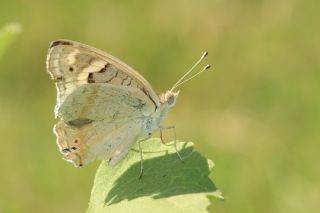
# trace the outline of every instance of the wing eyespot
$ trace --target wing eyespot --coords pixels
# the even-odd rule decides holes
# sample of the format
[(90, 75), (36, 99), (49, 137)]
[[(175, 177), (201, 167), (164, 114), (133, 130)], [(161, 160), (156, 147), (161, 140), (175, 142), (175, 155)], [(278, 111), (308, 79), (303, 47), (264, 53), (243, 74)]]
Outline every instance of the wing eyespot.
[(66, 148), (62, 150), (62, 153), (66, 154), (71, 152), (72, 151), (68, 148)]
[(76, 150), (79, 148), (75, 147), (71, 147), (71, 149), (75, 151)]

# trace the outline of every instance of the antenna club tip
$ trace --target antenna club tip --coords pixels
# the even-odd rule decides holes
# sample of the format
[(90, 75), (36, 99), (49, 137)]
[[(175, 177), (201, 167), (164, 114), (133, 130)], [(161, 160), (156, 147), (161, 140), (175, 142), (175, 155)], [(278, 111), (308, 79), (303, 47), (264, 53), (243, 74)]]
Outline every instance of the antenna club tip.
[(210, 68), (211, 68), (211, 64), (210, 66), (209, 64), (205, 66), (204, 70), (206, 70)]
[(205, 58), (208, 54), (208, 51), (205, 51), (202, 56), (201, 59)]

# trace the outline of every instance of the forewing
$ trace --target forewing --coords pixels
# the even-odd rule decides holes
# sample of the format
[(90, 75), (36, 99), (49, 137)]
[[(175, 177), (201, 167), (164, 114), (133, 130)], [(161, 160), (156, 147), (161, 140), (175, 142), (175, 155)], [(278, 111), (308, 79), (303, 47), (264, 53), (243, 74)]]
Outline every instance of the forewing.
[(149, 83), (136, 71), (118, 59), (102, 51), (86, 45), (77, 42), (66, 40), (58, 40), (51, 43), (47, 58), (47, 70), (51, 76), (56, 81), (57, 93), (57, 105), (56, 109), (60, 107), (68, 96), (78, 88), (83, 85), (102, 83), (125, 87), (138, 89), (148, 98), (152, 101), (152, 104), (155, 109), (160, 105), (159, 99)]

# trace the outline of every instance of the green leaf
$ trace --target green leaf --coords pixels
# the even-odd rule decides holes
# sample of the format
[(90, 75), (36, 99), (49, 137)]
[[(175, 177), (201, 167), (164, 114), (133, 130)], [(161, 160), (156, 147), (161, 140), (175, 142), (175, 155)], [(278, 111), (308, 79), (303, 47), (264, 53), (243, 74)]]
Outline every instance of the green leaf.
[(159, 139), (151, 139), (141, 143), (144, 160), (144, 173), (142, 179), (139, 179), (140, 167), (140, 156), (137, 148), (137, 144), (125, 159), (117, 165), (113, 167), (109, 167), (106, 161), (102, 162), (97, 172), (91, 194), (88, 211), (89, 213), (104, 212), (110, 212), (114, 213), (125, 212), (152, 212), (171, 213), (182, 212), (199, 213), (206, 212), (210, 203), (208, 197), (211, 196), (219, 199), (223, 199), (222, 195), (208, 176), (214, 165), (212, 161), (204, 157), (198, 152), (194, 150), (193, 143), (189, 142), (177, 142), (179, 152), (183, 158), (183, 163), (178, 157), (172, 143), (163, 145)]
[(9, 45), (20, 32), (21, 31), (21, 27), (19, 24), (15, 23), (10, 23), (12, 24), (8, 24), (1, 29), (0, 32), (0, 59), (1, 59), (5, 51), (8, 47)]

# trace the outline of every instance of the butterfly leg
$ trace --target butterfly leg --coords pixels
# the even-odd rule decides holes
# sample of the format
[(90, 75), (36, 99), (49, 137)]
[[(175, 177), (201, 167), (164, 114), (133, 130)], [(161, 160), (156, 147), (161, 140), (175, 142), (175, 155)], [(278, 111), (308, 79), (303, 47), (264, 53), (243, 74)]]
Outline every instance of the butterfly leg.
[(160, 126), (160, 137), (163, 144), (165, 144), (165, 143), (162, 138), (162, 130), (166, 130), (171, 129), (173, 130), (174, 142), (174, 147), (177, 154), (179, 158), (182, 162), (184, 162), (177, 148), (176, 132), (175, 126), (173, 125), (169, 126)]
[(162, 144), (166, 144), (166, 143), (163, 138), (163, 130), (174, 129), (174, 136), (175, 134), (175, 126), (161, 126), (159, 127), (160, 137)]
[(142, 179), (143, 173), (143, 157), (142, 153), (141, 142), (145, 141), (151, 138), (151, 136), (148, 137), (144, 139), (139, 140), (138, 142), (140, 157), (141, 161), (139, 162), (141, 162), (139, 179)]
[(162, 130), (161, 126), (159, 130), (160, 132), (160, 137), (162, 144), (165, 144), (165, 141), (163, 139)]

